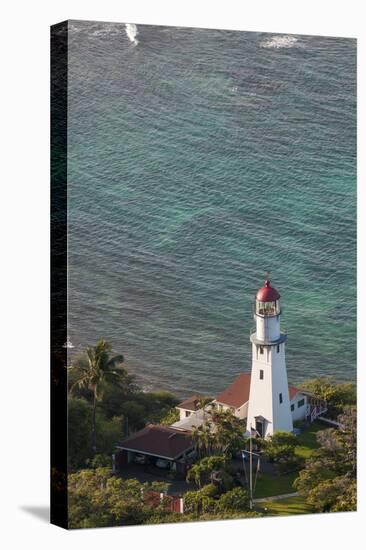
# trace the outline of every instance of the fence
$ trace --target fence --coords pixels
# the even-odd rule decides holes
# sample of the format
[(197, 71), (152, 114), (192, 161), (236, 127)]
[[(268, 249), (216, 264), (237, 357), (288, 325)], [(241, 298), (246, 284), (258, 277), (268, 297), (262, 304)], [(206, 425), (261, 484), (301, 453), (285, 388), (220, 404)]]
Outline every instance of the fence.
[(163, 503), (169, 511), (179, 513), (183, 513), (184, 509), (183, 504), (183, 498), (153, 491), (150, 491), (144, 494), (144, 499), (146, 503), (153, 507), (157, 506), (163, 502)]

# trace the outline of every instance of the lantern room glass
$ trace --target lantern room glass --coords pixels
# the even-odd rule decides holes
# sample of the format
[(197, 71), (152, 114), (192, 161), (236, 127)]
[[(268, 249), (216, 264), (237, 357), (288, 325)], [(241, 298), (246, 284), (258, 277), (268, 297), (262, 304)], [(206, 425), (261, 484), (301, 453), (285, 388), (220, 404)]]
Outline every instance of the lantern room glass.
[(256, 304), (256, 312), (258, 315), (269, 316), (274, 315), (278, 315), (280, 312), (280, 307), (279, 300), (268, 302), (258, 301), (257, 299)]

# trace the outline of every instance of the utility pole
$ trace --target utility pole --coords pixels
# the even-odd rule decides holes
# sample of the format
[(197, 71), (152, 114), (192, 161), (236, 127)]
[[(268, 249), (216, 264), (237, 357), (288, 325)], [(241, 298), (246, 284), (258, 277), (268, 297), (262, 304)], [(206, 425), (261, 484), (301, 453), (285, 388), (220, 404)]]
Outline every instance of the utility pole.
[[(250, 510), (254, 509), (253, 508), (253, 474), (252, 470), (253, 460), (253, 455), (257, 456), (259, 461), (260, 454), (253, 452), (252, 447), (252, 435), (250, 435), (249, 444), (249, 451), (245, 450), (242, 450), (242, 451), (244, 474), (247, 482), (247, 479), (244, 461), (244, 453), (249, 454), (249, 502)], [(252, 429), (250, 429), (250, 433), (252, 433)], [(258, 472), (258, 467), (257, 469), (257, 474)], [(259, 463), (258, 461), (258, 465), (259, 467)]]
[[(250, 465), (249, 470), (250, 470), (249, 475), (249, 495), (250, 499), (249, 502), (250, 510), (252, 510), (253, 506), (253, 491), (252, 484), (253, 486), (252, 479), (252, 435), (250, 435), (250, 442), (249, 461)], [(252, 430), (253, 429), (250, 429), (250, 434)]]

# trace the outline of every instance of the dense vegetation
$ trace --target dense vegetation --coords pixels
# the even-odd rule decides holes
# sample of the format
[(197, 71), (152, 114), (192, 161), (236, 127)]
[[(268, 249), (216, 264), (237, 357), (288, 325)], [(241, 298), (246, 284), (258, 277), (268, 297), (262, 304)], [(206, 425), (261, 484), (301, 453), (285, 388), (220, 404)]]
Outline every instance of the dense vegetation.
[(326, 376), (322, 376), (316, 378), (307, 380), (303, 382), (300, 388), (308, 391), (318, 398), (327, 402), (328, 411), (327, 412), (327, 417), (335, 419), (341, 414), (346, 406), (356, 406), (356, 388), (355, 384), (348, 382), (336, 382), (332, 377)]
[(106, 464), (110, 463), (112, 453), (115, 449), (116, 444), (130, 433), (142, 428), (148, 423), (173, 422), (176, 417), (175, 406), (178, 402), (177, 398), (167, 391), (153, 392), (145, 392), (136, 384), (135, 379), (127, 370), (124, 364), (122, 354), (110, 357), (111, 347), (109, 343), (101, 339), (94, 348), (88, 348), (85, 354), (76, 358), (69, 370), (69, 398), (68, 402), (69, 424), (69, 468), (73, 470), (89, 466), (96, 455), (104, 455)]
[(248, 494), (245, 489), (239, 487), (223, 492), (214, 484), (208, 484), (198, 491), (188, 491), (185, 496), (185, 514), (180, 514), (170, 511), (168, 498), (159, 499), (152, 504), (150, 498), (152, 492), (163, 492), (167, 488), (161, 483), (141, 483), (135, 479), (126, 480), (113, 475), (108, 467), (83, 470), (69, 475), (69, 528), (77, 528), (98, 527), (170, 522), (216, 519), (223, 519), (227, 517), (248, 517), (259, 514), (249, 512)]
[[(111, 355), (111, 345), (103, 339), (74, 361), (69, 371), (69, 518), (71, 528), (172, 522), (247, 517), (251, 517), (263, 512), (263, 507), (257, 506), (258, 513), (250, 511), (248, 492), (233, 465), (233, 458), (251, 443), (244, 436), (242, 423), (230, 412), (209, 408), (204, 423), (192, 431), (197, 453), (197, 462), (188, 470), (187, 479), (195, 488), (184, 494), (184, 515), (170, 511), (167, 497), (152, 504), (147, 497), (153, 491), (166, 493), (168, 485), (155, 482), (150, 484), (142, 483), (135, 479), (123, 479), (111, 474), (111, 457), (117, 443), (130, 433), (150, 423), (173, 424), (179, 416), (175, 408), (178, 399), (169, 392), (143, 392), (124, 364), (122, 355)], [(261, 473), (258, 478), (256, 497), (299, 491), (294, 510), (323, 511), (353, 510), (356, 506), (356, 392), (353, 384), (334, 382), (331, 378), (322, 377), (304, 382), (303, 387), (321, 399), (326, 399), (331, 417), (340, 419), (341, 427), (328, 429), (318, 425), (305, 428), (298, 437), (288, 433), (277, 433), (266, 440), (252, 439), (253, 447), (272, 468), (273, 473)], [(282, 505), (272, 505), (273, 510), (282, 510), (285, 505), (284, 500)]]
[(232, 456), (243, 448), (245, 440), (243, 432), (243, 426), (240, 420), (233, 415), (230, 411), (220, 411), (214, 406), (206, 410), (207, 417), (201, 426), (193, 428), (192, 433), (192, 437), (195, 443), (197, 454), (200, 458), (214, 454), (219, 454), (228, 457)]
[(313, 506), (315, 510), (322, 512), (337, 511), (347, 511), (356, 510), (357, 499), (356, 492), (356, 479), (357, 475), (356, 460), (357, 453), (356, 446), (357, 433), (356, 426), (356, 411), (354, 407), (347, 406), (338, 418), (340, 424), (340, 428), (332, 428), (318, 432), (318, 440), (320, 445), (306, 461), (305, 466), (300, 472), (294, 484), (299, 493), (305, 497), (307, 503)]
[(140, 524), (148, 522), (154, 518), (160, 521), (168, 514), (164, 501), (153, 508), (143, 494), (153, 490), (158, 491), (162, 490), (161, 484), (143, 484), (134, 479), (124, 480), (111, 474), (111, 470), (107, 468), (82, 470), (69, 476), (69, 528), (99, 527)]

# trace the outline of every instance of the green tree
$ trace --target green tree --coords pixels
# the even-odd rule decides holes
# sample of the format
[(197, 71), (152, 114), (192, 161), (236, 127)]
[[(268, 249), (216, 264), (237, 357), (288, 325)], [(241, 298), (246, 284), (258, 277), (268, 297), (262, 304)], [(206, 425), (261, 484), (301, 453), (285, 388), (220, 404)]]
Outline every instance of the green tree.
[(212, 513), (216, 511), (217, 502), (212, 496), (212, 490), (211, 485), (209, 485), (197, 491), (187, 491), (184, 495), (184, 512), (188, 514), (194, 514), (195, 516), (199, 516), (204, 513)]
[(123, 424), (123, 419), (119, 417), (115, 417), (110, 419), (105, 417), (103, 410), (97, 411), (96, 420), (96, 428), (98, 435), (98, 444), (99, 452), (106, 455), (111, 456), (115, 450), (116, 444), (120, 442), (123, 438), (122, 430)]
[[(99, 458), (95, 464), (104, 465), (111, 464), (111, 456), (115, 449), (116, 443), (122, 440), (122, 433), (123, 419), (119, 417), (107, 418), (104, 411), (98, 408), (96, 412), (96, 430), (98, 434), (98, 455), (94, 454), (92, 446), (92, 434), (93, 412), (92, 404), (84, 399), (68, 397), (68, 410), (69, 422), (68, 422), (69, 468), (72, 470), (86, 466), (93, 467), (93, 457)], [(104, 456), (102, 463), (100, 462), (100, 455)]]
[(113, 379), (112, 382), (106, 381), (103, 393), (103, 399), (98, 404), (98, 408), (101, 408), (105, 413), (106, 417), (110, 418), (114, 417), (125, 416), (127, 409), (125, 405), (126, 401), (135, 401), (141, 391), (135, 381), (135, 377), (129, 373), (127, 369), (124, 365), (120, 365), (118, 370), (119, 372), (119, 379), (117, 385)]
[(205, 423), (199, 426), (194, 426), (192, 429), (191, 435), (194, 442), (196, 451), (199, 458), (201, 458), (207, 455), (211, 454), (213, 443), (214, 438), (213, 431), (213, 426), (210, 421), (206, 421)]
[(112, 464), (112, 459), (111, 455), (103, 454), (99, 453), (101, 454), (96, 454), (93, 458), (89, 459), (86, 460), (86, 462), (87, 466), (94, 469), (101, 468), (111, 468)]
[(337, 429), (332, 428), (319, 432), (317, 437), (321, 447), (314, 452), (305, 462), (305, 468), (301, 470), (298, 477), (294, 483), (295, 488), (306, 497), (308, 503), (313, 505), (318, 510), (323, 512), (356, 510), (356, 479), (357, 475), (356, 462), (356, 411), (354, 407), (346, 407), (344, 413), (338, 417), (341, 426)]
[(248, 492), (244, 489), (240, 487), (236, 487), (222, 495), (221, 496), (218, 502), (217, 509), (222, 512), (232, 512), (249, 511), (249, 499)]
[(160, 423), (162, 425), (168, 425), (168, 426), (176, 422), (178, 422), (180, 417), (179, 412), (176, 408), (172, 408), (161, 418)]
[(239, 419), (235, 417), (231, 411), (219, 411), (216, 407), (206, 408), (207, 418), (201, 426), (194, 427), (192, 431), (192, 437), (195, 443), (198, 456), (200, 457), (213, 454), (218, 455), (222, 455), (230, 457), (241, 449), (245, 445), (244, 429), (243, 425)]
[(213, 476), (218, 473), (225, 469), (225, 458), (222, 456), (210, 456), (202, 459), (191, 467), (187, 475), (187, 481), (193, 481), (200, 489), (204, 485), (208, 483), (213, 481)]
[(225, 411), (219, 411), (214, 409), (212, 413), (212, 422), (214, 427), (213, 434), (213, 451), (216, 453), (221, 453), (227, 457), (231, 457), (241, 449), (243, 448), (245, 439), (244, 436), (245, 430), (243, 425), (239, 419), (229, 410)]
[(142, 404), (145, 410), (144, 414), (146, 423), (160, 423), (161, 419), (174, 407), (178, 404), (178, 399), (170, 392), (161, 390), (163, 391), (147, 392), (141, 392), (138, 398), (138, 402)]
[(68, 454), (69, 468), (72, 469), (78, 468), (85, 466), (85, 462), (92, 454), (91, 442), (92, 424), (92, 409), (91, 404), (84, 399), (74, 398), (69, 397), (68, 402)]
[(264, 448), (266, 448), (266, 444), (269, 446), (280, 446), (285, 445), (294, 448), (300, 444), (297, 438), (293, 433), (287, 432), (275, 432), (275, 433), (267, 438), (268, 439), (263, 440), (264, 444)]
[(128, 418), (129, 427), (135, 430), (143, 428), (147, 423), (160, 423), (178, 402), (177, 398), (169, 392), (164, 391), (150, 392), (143, 392), (139, 390), (126, 396), (120, 403), (119, 413)]
[(295, 450), (299, 443), (295, 435), (288, 432), (277, 432), (261, 442), (262, 449), (265, 455), (270, 461), (275, 463), (280, 471), (288, 471), (294, 469), (298, 469), (303, 463), (303, 459), (299, 456), (296, 455)]
[(153, 506), (149, 503), (148, 492), (157, 489), (154, 484), (141, 483), (134, 479), (123, 479), (112, 475), (109, 468), (99, 468), (79, 471), (69, 475), (68, 483), (69, 505), (69, 528), (101, 527), (125, 525), (136, 525), (150, 522), (155, 516), (160, 519), (169, 514), (164, 500)]
[(82, 389), (90, 391), (92, 396), (92, 448), (95, 455), (97, 449), (96, 440), (96, 406), (98, 401), (101, 401), (107, 383), (113, 383), (117, 385), (125, 378), (125, 370), (122, 366), (124, 359), (122, 355), (116, 355), (110, 358), (111, 344), (105, 340), (101, 339), (97, 343), (95, 347), (89, 347), (86, 349), (85, 356), (75, 361), (70, 368), (74, 381), (69, 389), (71, 393), (77, 389)]

